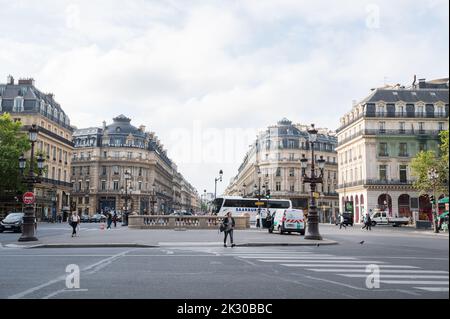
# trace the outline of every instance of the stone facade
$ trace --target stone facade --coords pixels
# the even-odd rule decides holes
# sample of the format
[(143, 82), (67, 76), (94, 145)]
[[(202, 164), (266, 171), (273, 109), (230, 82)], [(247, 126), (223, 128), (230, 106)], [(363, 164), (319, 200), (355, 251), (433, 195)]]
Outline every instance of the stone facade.
[(372, 93), (362, 101), (354, 105), (351, 111), (341, 118), (341, 126), (338, 130), (338, 136), (339, 182), (338, 190), (341, 210), (343, 210), (345, 201), (353, 201), (355, 222), (361, 222), (361, 215), (376, 208), (388, 209), (391, 216), (401, 216), (414, 217), (413, 212), (430, 214), (431, 207), (426, 197), (421, 197), (412, 187), (413, 179), (411, 175), (410, 162), (420, 150), (439, 150), (439, 132), (448, 129), (448, 79), (428, 81), (421, 80), (410, 87), (397, 85), (374, 89)]
[[(17, 84), (10, 75), (6, 84), (0, 84), (0, 113), (9, 112), (13, 119), (22, 123), (25, 132), (35, 123), (39, 130), (37, 141), (35, 145), (35, 152), (43, 153), (45, 160), (45, 173), (41, 184), (36, 184), (34, 191), (36, 195), (36, 215), (39, 221), (49, 218), (56, 218), (56, 214), (68, 214), (71, 188), (70, 177), (71, 160), (73, 149), (72, 135), (73, 131), (68, 117), (54, 98), (53, 94), (44, 94), (34, 86), (34, 79), (19, 79)], [(11, 203), (2, 200), (0, 204), (0, 213), (9, 211), (22, 209), (20, 203)], [(25, 158), (29, 158), (30, 154), (25, 154)]]
[[(79, 212), (92, 215), (97, 212), (110, 210), (123, 211), (128, 203), (128, 212), (135, 212), (139, 214), (168, 214), (178, 209), (197, 210), (197, 203), (192, 200), (198, 196), (195, 188), (190, 185), (177, 170), (176, 165), (168, 157), (166, 151), (154, 132), (147, 132), (142, 124), (138, 129), (130, 124), (131, 120), (123, 115), (113, 118), (113, 123), (107, 126), (105, 121), (102, 128), (95, 127), (76, 130), (74, 134), (75, 150), (73, 154), (72, 165), (73, 198), (72, 207)], [(130, 178), (125, 180), (126, 172), (130, 173)], [(129, 199), (125, 201), (128, 194)]]
[[(258, 188), (263, 185), (270, 190), (272, 198), (292, 199), (293, 207), (307, 209), (310, 190), (309, 184), (302, 184), (300, 159), (304, 154), (311, 164), (311, 154), (310, 145), (307, 141), (307, 132), (308, 126), (293, 123), (287, 119), (283, 119), (273, 126), (268, 127), (266, 131), (260, 133), (248, 152), (239, 168), (238, 173), (231, 181), (226, 190), (224, 195), (239, 196), (253, 196), (255, 192), (254, 185)], [(335, 148), (337, 143), (334, 133), (320, 128), (315, 151), (316, 161), (321, 155), (326, 161), (324, 172), (324, 184), (317, 185), (317, 191), (322, 194), (318, 201), (321, 221), (326, 222), (332, 221), (338, 212), (338, 196), (336, 192), (338, 166)], [(259, 178), (257, 172), (259, 167), (261, 174)], [(307, 168), (308, 175), (311, 168)]]

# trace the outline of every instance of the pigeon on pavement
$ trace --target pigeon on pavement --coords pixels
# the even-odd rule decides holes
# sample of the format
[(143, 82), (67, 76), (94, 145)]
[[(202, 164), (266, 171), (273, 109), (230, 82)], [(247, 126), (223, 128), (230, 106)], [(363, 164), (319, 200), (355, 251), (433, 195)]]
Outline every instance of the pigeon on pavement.
[(358, 243), (362, 245), (365, 241), (363, 240), (362, 240), (362, 241)]

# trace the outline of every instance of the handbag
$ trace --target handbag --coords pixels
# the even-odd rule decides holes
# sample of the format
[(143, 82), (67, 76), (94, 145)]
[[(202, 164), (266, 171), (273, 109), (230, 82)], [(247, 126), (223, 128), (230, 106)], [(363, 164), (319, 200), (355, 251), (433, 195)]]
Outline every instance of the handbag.
[(220, 232), (221, 232), (225, 231), (226, 227), (225, 226), (222, 222), (219, 227)]

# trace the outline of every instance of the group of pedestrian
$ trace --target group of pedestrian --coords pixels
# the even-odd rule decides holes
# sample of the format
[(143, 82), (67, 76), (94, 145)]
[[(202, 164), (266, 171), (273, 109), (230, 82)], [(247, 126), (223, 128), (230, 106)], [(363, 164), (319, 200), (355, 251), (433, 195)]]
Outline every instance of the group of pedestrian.
[(114, 223), (114, 226), (116, 229), (117, 225), (117, 215), (116, 213), (112, 214), (110, 211), (106, 213), (107, 215), (107, 229), (111, 229), (111, 224)]

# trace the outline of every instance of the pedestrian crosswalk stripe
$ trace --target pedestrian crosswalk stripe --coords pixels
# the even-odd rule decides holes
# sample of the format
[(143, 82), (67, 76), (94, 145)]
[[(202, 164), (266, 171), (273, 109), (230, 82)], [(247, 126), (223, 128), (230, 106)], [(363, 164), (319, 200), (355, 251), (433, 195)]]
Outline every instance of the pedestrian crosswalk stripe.
[[(379, 264), (384, 262), (376, 261), (370, 261), (352, 260), (307, 260), (307, 262), (316, 263), (346, 263), (365, 264)], [(280, 259), (278, 260), (260, 260), (258, 261), (267, 262), (299, 262), (299, 260), (286, 260)]]
[[(427, 270), (405, 269), (383, 269), (380, 273), (380, 274), (387, 273), (421, 273), (440, 274), (448, 274), (448, 271)], [(364, 269), (358, 269), (350, 268), (348, 269), (306, 269), (308, 270), (316, 272), (351, 272), (349, 273), (364, 272), (365, 274), (366, 270)]]
[[(398, 274), (392, 275), (394, 274), (385, 274), (381, 272), (380, 273), (380, 278), (399, 278), (420, 279), (449, 279), (449, 275), (427, 275), (407, 274), (409, 275)], [(346, 277), (359, 278), (363, 278), (367, 277), (367, 274), (338, 274), (338, 275)]]
[(304, 256), (300, 257), (292, 256), (266, 256), (262, 257), (244, 256), (239, 256), (237, 257), (246, 258), (253, 258), (258, 259), (256, 258), (271, 259), (284, 259), (295, 260), (299, 261), (302, 260), (307, 260), (308, 262), (311, 260), (346, 260), (351, 261), (356, 260), (356, 258), (348, 257), (336, 257), (316, 256)]
[(449, 285), (449, 282), (447, 281), (417, 281), (411, 280), (407, 281), (399, 280), (380, 280), (380, 283), (393, 284), (407, 284), (422, 285), (420, 284), (427, 285)]
[(414, 287), (412, 288), (419, 289), (432, 292), (448, 292), (449, 290), (449, 288), (439, 287)]
[[(281, 264), (282, 266), (293, 267), (344, 267), (342, 268), (347, 267), (347, 268), (354, 267), (366, 267), (365, 263), (360, 265), (358, 264)], [(381, 264), (383, 265), (378, 265), (379, 267), (384, 268), (418, 268), (420, 267), (405, 265), (385, 265)]]

